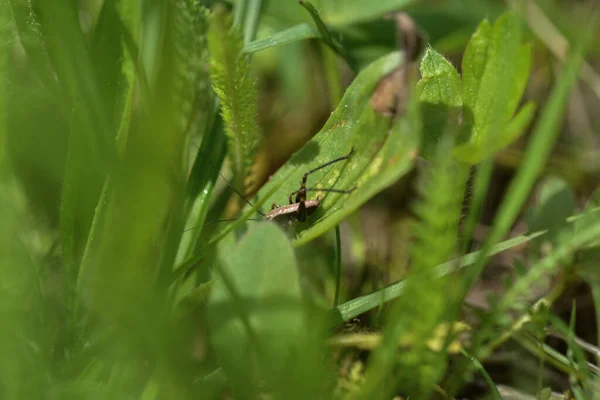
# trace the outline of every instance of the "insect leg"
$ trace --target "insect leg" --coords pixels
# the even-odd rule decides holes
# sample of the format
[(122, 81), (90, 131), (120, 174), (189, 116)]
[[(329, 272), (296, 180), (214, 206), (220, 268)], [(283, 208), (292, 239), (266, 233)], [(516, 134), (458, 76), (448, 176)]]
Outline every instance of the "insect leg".
[[(294, 195), (300, 192), (300, 190), (296, 190), (298, 191), (295, 191), (290, 194), (288, 200), (289, 198), (289, 204), (294, 204), (294, 201), (292, 199)], [(295, 201), (298, 202), (298, 200)]]
[(306, 184), (308, 175), (309, 175), (319, 170), (337, 162), (345, 160), (351, 157), (354, 153), (355, 150), (353, 146), (351, 150), (347, 155), (343, 156), (337, 158), (327, 162), (305, 173), (302, 178), (301, 184), (301, 188), (297, 192), (298, 194), (296, 198), (296, 203), (298, 203), (306, 200)]
[(341, 193), (345, 194), (353, 192), (356, 188), (356, 186), (353, 187), (349, 189), (338, 189), (318, 188), (310, 188), (306, 189), (307, 193), (309, 191), (319, 191), (326, 192)]

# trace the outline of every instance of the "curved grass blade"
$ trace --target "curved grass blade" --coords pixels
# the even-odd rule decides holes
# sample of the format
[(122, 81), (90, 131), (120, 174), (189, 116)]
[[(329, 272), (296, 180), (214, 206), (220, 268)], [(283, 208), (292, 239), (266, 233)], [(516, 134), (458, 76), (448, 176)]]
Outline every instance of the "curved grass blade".
[(345, 59), (352, 66), (351, 60), (349, 58), (348, 54), (342, 44), (335, 38), (331, 34), (329, 30), (325, 24), (322, 20), (317, 9), (309, 2), (300, 0), (299, 4), (307, 10), (316, 25), (324, 43), (325, 43), (339, 55)]

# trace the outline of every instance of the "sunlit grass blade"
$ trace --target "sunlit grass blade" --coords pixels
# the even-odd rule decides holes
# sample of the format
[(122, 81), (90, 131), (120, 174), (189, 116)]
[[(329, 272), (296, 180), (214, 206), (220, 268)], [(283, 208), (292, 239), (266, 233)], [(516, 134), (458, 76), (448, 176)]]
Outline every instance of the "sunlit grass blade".
[[(385, 288), (367, 295), (362, 296), (342, 304), (337, 307), (337, 312), (339, 312), (343, 321), (347, 321), (365, 312), (373, 309), (377, 307), (383, 302), (388, 302), (405, 294), (406, 281), (400, 281)], [(483, 254), (481, 249), (456, 259), (441, 264), (436, 267), (436, 273), (440, 276), (449, 274), (453, 272), (457, 269), (463, 269), (471, 266), (475, 264)], [(512, 248), (532, 241), (550, 232), (549, 229), (512, 238), (499, 243), (492, 246), (487, 254), (490, 256), (495, 255)], [(567, 219), (568, 224), (573, 224), (589, 216), (586, 212), (571, 217)], [(600, 211), (599, 207), (589, 211), (593, 213), (594, 218), (598, 218)]]
[(319, 12), (310, 2), (306, 1), (299, 1), (300, 5), (306, 9), (310, 15), (314, 22), (320, 34), (322, 40), (326, 44), (340, 56), (346, 60), (351, 66), (352, 63), (347, 52), (341, 43), (335, 38), (333, 36), (325, 24), (321, 19)]
[(301, 23), (270, 36), (247, 43), (242, 50), (247, 53), (252, 53), (271, 48), (281, 46), (298, 41), (315, 38), (319, 39), (323, 36), (314, 28), (306, 23)]

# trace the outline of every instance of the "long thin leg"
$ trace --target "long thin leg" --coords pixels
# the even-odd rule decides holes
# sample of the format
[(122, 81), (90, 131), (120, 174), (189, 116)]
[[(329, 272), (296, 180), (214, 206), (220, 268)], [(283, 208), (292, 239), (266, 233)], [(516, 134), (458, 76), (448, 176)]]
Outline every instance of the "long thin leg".
[(299, 193), (300, 190), (296, 190), (298, 191), (295, 191), (290, 194), (288, 200), (289, 198), (289, 204), (294, 204), (293, 200), (293, 196), (298, 193)]
[(306, 191), (320, 191), (324, 192), (343, 193), (349, 193), (353, 192), (356, 188), (356, 186), (349, 189), (338, 189), (318, 188), (307, 188)]
[(354, 146), (349, 153), (347, 155), (343, 156), (337, 158), (327, 162), (305, 173), (303, 177), (303, 183), (306, 183), (306, 180), (307, 176), (319, 170), (337, 162), (350, 158), (354, 153), (355, 149), (354, 150)]
[[(301, 183), (301, 188), (297, 191), (296, 203), (302, 202), (306, 200), (306, 187), (307, 177), (311, 174), (330, 165), (340, 161), (345, 160), (351, 157), (354, 153), (355, 150), (353, 146), (351, 150), (347, 155), (343, 156), (337, 158), (327, 162), (305, 173), (302, 178)], [(290, 204), (292, 204), (291, 199), (292, 196), (290, 196)]]

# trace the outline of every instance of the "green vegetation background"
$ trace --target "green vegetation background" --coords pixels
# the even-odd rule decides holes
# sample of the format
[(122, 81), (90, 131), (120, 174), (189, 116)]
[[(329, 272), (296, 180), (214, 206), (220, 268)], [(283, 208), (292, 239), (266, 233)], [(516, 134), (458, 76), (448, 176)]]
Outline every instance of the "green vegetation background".
[[(593, 1), (433, 1), (403, 0), (239, 1), (1, 0), (0, 19), (0, 397), (4, 399), (60, 399), (315, 398), (573, 398), (598, 399), (598, 321), (600, 317), (598, 177), (600, 79), (597, 60), (598, 38), (597, 7)], [(305, 172), (353, 150), (352, 157), (309, 176), (309, 198), (321, 198), (319, 208), (306, 222), (286, 227), (253, 221), (273, 203), (285, 204)], [(398, 67), (407, 73), (396, 90), (408, 99), (397, 116), (381, 115), (373, 106), (372, 96)], [(393, 11), (405, 11), (415, 22), (427, 45), (414, 63), (400, 48)]]

